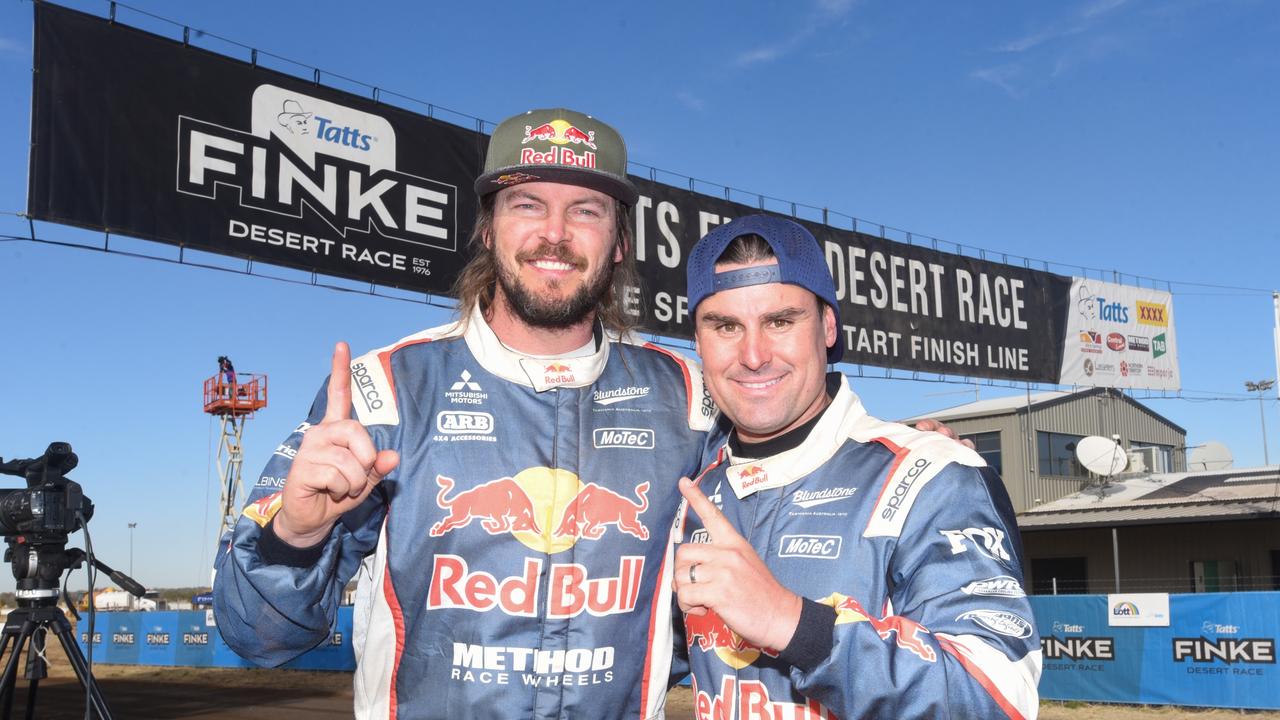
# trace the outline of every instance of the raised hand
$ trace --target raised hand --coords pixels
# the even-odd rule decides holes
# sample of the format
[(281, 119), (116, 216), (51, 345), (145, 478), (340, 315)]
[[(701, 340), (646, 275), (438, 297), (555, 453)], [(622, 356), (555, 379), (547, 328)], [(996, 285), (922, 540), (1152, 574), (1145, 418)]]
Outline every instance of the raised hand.
[(799, 622), (802, 600), (778, 582), (747, 540), (738, 533), (715, 505), (688, 478), (681, 478), (679, 486), (690, 508), (701, 520), (710, 537), (710, 543), (683, 543), (677, 548), (674, 575), (674, 583), (680, 608), (688, 614), (700, 615), (710, 610), (715, 611), (728, 627), (753, 645), (780, 650), (788, 644)]
[(975, 443), (969, 439), (960, 439), (956, 433), (952, 428), (940, 421), (931, 418), (927, 418), (917, 422), (914, 427), (918, 430), (928, 432), (936, 432), (954, 440), (971, 449), (976, 449)]
[(325, 539), (340, 515), (359, 505), (385, 476), (397, 466), (400, 457), (395, 450), (377, 451), (366, 428), (351, 416), (350, 349), (344, 341), (335, 346), (327, 395), (327, 402), (323, 420), (305, 433), (284, 485), (281, 510), (275, 516), (273, 526), (278, 538), (297, 547), (308, 547)]

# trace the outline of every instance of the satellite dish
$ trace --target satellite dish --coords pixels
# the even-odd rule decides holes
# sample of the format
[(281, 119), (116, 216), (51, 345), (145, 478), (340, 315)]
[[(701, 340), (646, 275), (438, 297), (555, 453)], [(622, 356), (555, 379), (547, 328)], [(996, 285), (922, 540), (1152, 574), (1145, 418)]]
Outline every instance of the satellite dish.
[(1223, 444), (1217, 441), (1209, 441), (1195, 448), (1188, 459), (1188, 471), (1215, 470), (1225, 470), (1233, 467), (1233, 457), (1229, 449)]
[(1116, 440), (1100, 436), (1088, 436), (1079, 441), (1075, 450), (1077, 459), (1088, 470), (1104, 477), (1109, 477), (1121, 471), (1126, 467), (1128, 459), (1124, 450)]

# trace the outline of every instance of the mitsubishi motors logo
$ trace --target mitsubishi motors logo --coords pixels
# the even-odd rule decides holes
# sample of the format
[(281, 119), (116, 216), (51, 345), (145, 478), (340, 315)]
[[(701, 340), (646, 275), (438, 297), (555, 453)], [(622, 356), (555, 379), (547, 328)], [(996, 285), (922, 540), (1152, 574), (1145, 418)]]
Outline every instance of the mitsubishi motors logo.
[(471, 380), (472, 376), (469, 371), (464, 369), (460, 375), (460, 380), (452, 384), (450, 391), (471, 390), (469, 391), (478, 392), (482, 390), (481, 386), (477, 383)]

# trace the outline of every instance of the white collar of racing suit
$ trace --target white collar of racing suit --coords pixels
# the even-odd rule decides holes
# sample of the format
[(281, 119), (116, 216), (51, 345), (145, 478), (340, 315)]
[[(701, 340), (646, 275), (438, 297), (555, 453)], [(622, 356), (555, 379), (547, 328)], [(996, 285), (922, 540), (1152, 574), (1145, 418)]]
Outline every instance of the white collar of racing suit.
[(607, 333), (592, 353), (578, 356), (531, 357), (512, 350), (502, 343), (485, 320), (477, 304), (468, 320), (463, 337), (473, 355), (486, 370), (507, 381), (532, 387), (539, 392), (558, 387), (584, 387), (593, 384), (604, 369), (608, 358), (610, 342), (614, 339)]
[(725, 450), (729, 459), (729, 465), (726, 469), (727, 480), (740, 500), (758, 491), (783, 487), (819, 469), (851, 435), (854, 426), (868, 417), (859, 398), (850, 388), (846, 377), (841, 373), (839, 389), (820, 419), (802, 443), (792, 449), (763, 459), (734, 458), (726, 443)]

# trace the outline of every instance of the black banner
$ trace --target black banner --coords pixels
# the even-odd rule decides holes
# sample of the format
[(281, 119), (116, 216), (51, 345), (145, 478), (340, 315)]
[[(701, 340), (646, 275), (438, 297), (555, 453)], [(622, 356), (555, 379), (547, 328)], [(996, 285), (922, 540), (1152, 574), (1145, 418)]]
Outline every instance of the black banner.
[[(37, 3), (29, 214), (37, 218), (444, 296), (467, 257), (465, 245), (477, 208), (472, 184), (482, 167), (487, 137), (480, 133), (44, 2)], [(805, 221), (823, 246), (839, 292), (846, 362), (964, 376), (1057, 383), (1071, 280), (1067, 277), (954, 255)], [(758, 209), (633, 177), (640, 190), (634, 252), (645, 285), (628, 294), (629, 304), (645, 329), (673, 337), (691, 337), (683, 274), (687, 251), (707, 229)]]

